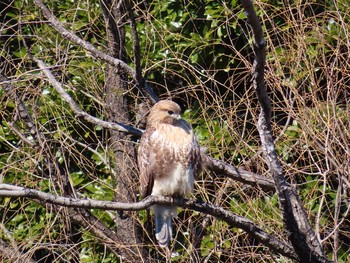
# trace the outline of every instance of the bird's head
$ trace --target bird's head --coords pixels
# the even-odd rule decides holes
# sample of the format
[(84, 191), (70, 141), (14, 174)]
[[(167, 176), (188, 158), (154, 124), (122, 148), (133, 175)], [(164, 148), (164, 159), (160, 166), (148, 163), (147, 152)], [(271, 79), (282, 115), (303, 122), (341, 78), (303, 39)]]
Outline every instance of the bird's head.
[(162, 100), (157, 103), (151, 108), (149, 116), (148, 115), (147, 126), (150, 127), (155, 126), (162, 123), (175, 125), (179, 122), (181, 118), (180, 114), (181, 110), (180, 106), (176, 103), (170, 100)]

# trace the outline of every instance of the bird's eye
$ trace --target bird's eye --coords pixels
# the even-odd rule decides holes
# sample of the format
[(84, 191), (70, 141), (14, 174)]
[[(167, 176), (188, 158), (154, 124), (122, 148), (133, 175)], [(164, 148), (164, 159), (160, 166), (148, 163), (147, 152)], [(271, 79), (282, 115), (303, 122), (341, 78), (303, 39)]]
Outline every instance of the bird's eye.
[(169, 115), (173, 115), (174, 113), (174, 112), (170, 110), (168, 111), (167, 111)]

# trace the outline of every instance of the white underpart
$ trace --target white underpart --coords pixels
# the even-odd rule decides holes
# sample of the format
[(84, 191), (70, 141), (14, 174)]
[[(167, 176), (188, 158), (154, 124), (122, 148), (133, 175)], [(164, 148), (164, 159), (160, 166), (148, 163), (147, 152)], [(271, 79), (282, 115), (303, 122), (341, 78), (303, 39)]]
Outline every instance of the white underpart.
[(156, 139), (157, 137), (161, 137), (160, 136), (158, 131), (155, 131), (151, 134), (150, 139), (151, 141)]
[(185, 196), (191, 193), (193, 190), (194, 181), (193, 166), (185, 167), (179, 163), (176, 168), (172, 172), (171, 176), (165, 176), (162, 178), (155, 179), (152, 191), (152, 195), (170, 196), (175, 194), (181, 196)]

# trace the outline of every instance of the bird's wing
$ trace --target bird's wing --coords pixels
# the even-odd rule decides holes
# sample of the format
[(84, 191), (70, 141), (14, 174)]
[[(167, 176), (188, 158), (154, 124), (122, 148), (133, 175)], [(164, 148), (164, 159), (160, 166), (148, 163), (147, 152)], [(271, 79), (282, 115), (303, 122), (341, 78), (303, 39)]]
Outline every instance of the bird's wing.
[(151, 194), (154, 180), (153, 175), (154, 177), (154, 170), (156, 165), (154, 148), (151, 137), (154, 131), (155, 130), (146, 130), (142, 136), (138, 150), (138, 163), (140, 171), (140, 175), (141, 193), (143, 197), (145, 197)]

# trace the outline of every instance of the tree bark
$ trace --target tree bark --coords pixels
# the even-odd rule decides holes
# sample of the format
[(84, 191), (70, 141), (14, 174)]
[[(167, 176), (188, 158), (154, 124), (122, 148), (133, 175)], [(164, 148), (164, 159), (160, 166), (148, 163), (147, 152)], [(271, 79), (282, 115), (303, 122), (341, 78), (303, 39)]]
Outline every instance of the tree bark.
[(252, 71), (253, 79), (253, 84), (260, 106), (260, 113), (257, 126), (259, 133), (263, 150), (267, 164), (275, 182), (284, 223), (286, 231), (300, 262), (307, 262), (311, 263), (322, 262), (329, 262), (324, 254), (323, 249), (314, 232), (309, 222), (303, 205), (293, 187), (287, 182), (281, 165), (278, 159), (278, 155), (275, 149), (274, 140), (272, 135), (271, 122), (271, 102), (267, 92), (264, 80), (264, 70), (266, 58), (266, 52), (265, 48), (266, 44), (261, 26), (258, 18), (255, 12), (252, 2), (249, 0), (242, 0), (242, 4), (247, 14), (247, 20), (252, 30), (254, 37), (254, 46), (253, 44), (255, 58)]
[[(124, 202), (136, 202), (137, 182), (136, 154), (134, 145), (128, 134), (115, 130), (110, 132), (109, 144), (112, 151), (115, 165), (116, 200)], [(105, 80), (105, 97), (106, 109), (109, 121), (117, 121), (126, 124), (130, 124), (129, 105), (127, 96), (125, 95), (128, 91), (127, 75), (119, 71), (115, 66), (108, 64), (106, 69)], [(125, 40), (125, 32), (123, 24), (126, 20), (125, 4), (123, 1), (101, 0), (101, 5), (106, 23), (108, 54), (126, 63)], [(142, 260), (143, 253), (140, 249), (141, 239), (141, 229), (137, 223), (135, 212), (121, 212), (116, 214), (116, 233), (126, 249), (120, 249), (121, 257), (127, 262), (136, 262)]]

